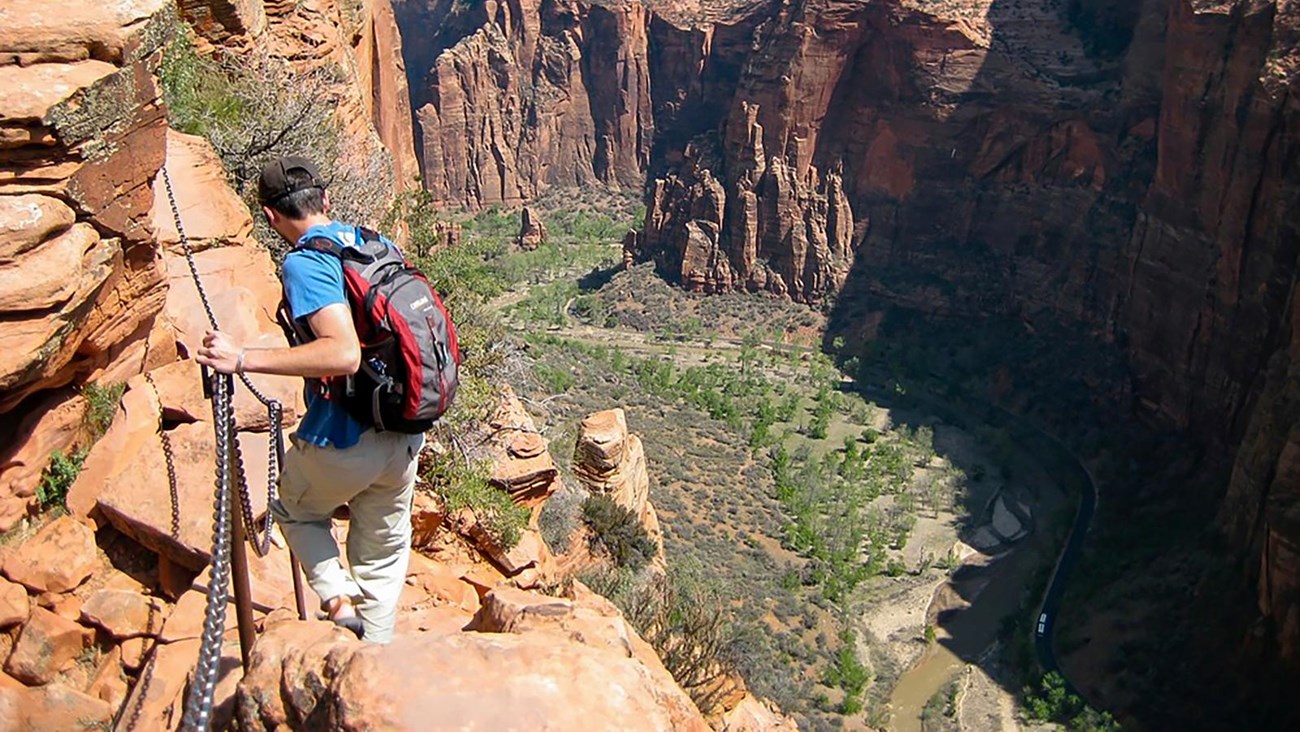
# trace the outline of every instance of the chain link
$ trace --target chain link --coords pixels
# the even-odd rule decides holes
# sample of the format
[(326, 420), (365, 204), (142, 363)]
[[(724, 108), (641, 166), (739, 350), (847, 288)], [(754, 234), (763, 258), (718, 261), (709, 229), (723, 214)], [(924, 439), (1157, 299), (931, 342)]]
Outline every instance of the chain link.
[(234, 442), (233, 378), (224, 374), (213, 374), (213, 409), (215, 436), (217, 452), (211, 561), (203, 629), (199, 654), (182, 721), (182, 729), (188, 732), (206, 732), (210, 726), (213, 699), (222, 650), (227, 608), (230, 573), (230, 555), (232, 534), (231, 489), (233, 453), (237, 448)]
[(180, 516), (177, 475), (174, 460), (174, 454), (169, 434), (165, 427), (161, 404), (161, 396), (151, 372), (145, 372), (144, 376), (160, 405), (158, 432), (162, 445), (168, 478), (171, 514), (170, 535), (173, 539), (179, 539), (179, 520)]
[[(270, 430), (267, 493), (268, 511), (260, 531), (254, 522), (251, 496), (245, 474), (242, 452), (237, 441), (233, 398), (234, 380), (230, 375), (214, 373), (212, 377), (212, 402), (217, 456), (211, 567), (201, 646), (182, 722), (182, 729), (194, 732), (206, 731), (210, 725), (213, 697), (222, 649), (229, 586), (233, 510), (240, 510), (254, 551), (259, 557), (268, 554), (273, 520), (269, 507), (274, 495), (284, 449), (282, 432), (283, 412), (281, 403), (264, 395), (244, 373), (239, 375), (243, 384), (267, 409)], [(200, 300), (213, 330), (219, 330), (216, 318), (201, 282), (196, 261), (184, 230), (169, 174), (165, 165), (160, 170), (180, 242)], [(169, 441), (163, 433), (173, 508), (172, 531), (174, 537), (179, 536), (179, 507), (174, 463)], [(231, 506), (232, 479), (238, 490), (237, 509)]]

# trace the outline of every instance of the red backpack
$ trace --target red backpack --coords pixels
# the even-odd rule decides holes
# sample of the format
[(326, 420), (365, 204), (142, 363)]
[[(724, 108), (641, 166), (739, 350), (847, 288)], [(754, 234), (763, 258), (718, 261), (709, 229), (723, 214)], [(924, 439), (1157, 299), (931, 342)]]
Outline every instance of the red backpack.
[[(359, 246), (346, 247), (326, 237), (314, 237), (299, 244), (296, 250), (315, 250), (337, 257), (342, 265), (344, 286), (363, 353), (357, 374), (320, 380), (324, 397), (338, 401), (355, 420), (376, 430), (415, 434), (427, 431), (449, 407), (456, 393), (461, 359), (455, 326), (440, 298), (422, 273), (408, 263), (397, 250), (369, 229), (357, 227)], [(289, 324), (297, 343), (313, 339), (305, 324), (296, 323), (283, 302), (280, 317)]]

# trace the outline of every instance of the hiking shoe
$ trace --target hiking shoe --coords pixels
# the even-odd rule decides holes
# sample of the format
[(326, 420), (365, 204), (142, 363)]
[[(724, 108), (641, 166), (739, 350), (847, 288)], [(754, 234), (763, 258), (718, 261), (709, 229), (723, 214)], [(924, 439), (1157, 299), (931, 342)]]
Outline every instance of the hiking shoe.
[(337, 626), (352, 631), (359, 640), (364, 639), (364, 626), (361, 618), (357, 616), (332, 618), (332, 622)]

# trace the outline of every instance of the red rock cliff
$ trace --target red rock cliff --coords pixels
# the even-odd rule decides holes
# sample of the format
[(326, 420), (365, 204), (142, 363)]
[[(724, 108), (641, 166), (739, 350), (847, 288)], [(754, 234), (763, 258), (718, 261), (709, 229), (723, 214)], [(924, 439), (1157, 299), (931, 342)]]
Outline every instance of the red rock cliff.
[(398, 0), (394, 3), (403, 27), (424, 184), (437, 200), (473, 207), (530, 200), (551, 185), (572, 186), (599, 183), (635, 189), (641, 186), (648, 166), (653, 131), (647, 39), (649, 12), (637, 3), (587, 4), (560, 0), (517, 0), (513, 2), (456, 3), (448, 0)]
[(418, 177), (406, 76), (399, 34), (391, 0), (176, 0), (183, 18), (195, 29), (203, 50), (222, 49), (239, 55), (262, 49), (291, 61), (300, 72), (325, 66), (335, 69), (342, 92), (337, 114), (347, 134), (349, 148), (353, 154), (367, 159), (380, 150), (391, 160), (391, 180), (398, 191), (413, 188)]
[(173, 339), (154, 330), (166, 296), (165, 271), (150, 225), (151, 183), (165, 156), (165, 122), (151, 68), (160, 41), (174, 21), (165, 1), (149, 0), (79, 8), (77, 13), (50, 13), (46, 2), (7, 2), (0, 37), (0, 243), (0, 467), (0, 531), (8, 530), (28, 509), (49, 455), (78, 441), (83, 403), (75, 388), (92, 381), (121, 381), (147, 366), (175, 358)]
[[(1293, 92), (1300, 17), (1288, 2), (1187, 0), (949, 3), (806, 0), (783, 3), (748, 35), (734, 85), (709, 90), (710, 99), (728, 110), (717, 124), (689, 131), (657, 121), (659, 134), (689, 136), (685, 157), (657, 157), (640, 257), (657, 261), (663, 273), (699, 290), (764, 289), (812, 302), (837, 293), (839, 321), (855, 333), (854, 305), (865, 295), (930, 315), (997, 315), (1051, 319), (1125, 352), (1142, 412), (1204, 437), (1237, 466), (1220, 517), (1259, 582), (1260, 612), (1277, 632), (1283, 654), (1300, 662), (1300, 528), (1295, 519), (1298, 498), (1295, 305), (1300, 239), (1289, 214), (1300, 187), (1293, 160), (1300, 117)], [(685, 88), (680, 107), (699, 92)]]

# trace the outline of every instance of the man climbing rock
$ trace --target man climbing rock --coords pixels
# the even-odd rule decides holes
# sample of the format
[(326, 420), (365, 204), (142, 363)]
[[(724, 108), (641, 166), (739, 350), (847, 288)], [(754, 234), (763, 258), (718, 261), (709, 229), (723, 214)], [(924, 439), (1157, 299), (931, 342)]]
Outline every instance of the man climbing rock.
[[(362, 347), (345, 288), (343, 252), (380, 241), (390, 248), (393, 244), (359, 228), (330, 219), (330, 199), (323, 179), (314, 163), (301, 157), (285, 157), (264, 166), (259, 179), (259, 202), (270, 226), (294, 247), (283, 261), (282, 276), (288, 312), (305, 341), (286, 348), (247, 348), (222, 332), (208, 332), (197, 355), (198, 362), (223, 373), (253, 372), (306, 377), (308, 407), (286, 455), (277, 499), (269, 506), (329, 618), (371, 642), (388, 643), (392, 638), (398, 599), (403, 586), (410, 553), (410, 513), (419, 452), (423, 445), (423, 431), (374, 429), (351, 414), (331, 386), (358, 373), (362, 365)], [(346, 504), (350, 513), (346, 568), (331, 530), (332, 514)]]

